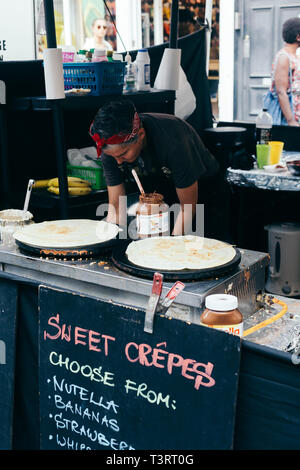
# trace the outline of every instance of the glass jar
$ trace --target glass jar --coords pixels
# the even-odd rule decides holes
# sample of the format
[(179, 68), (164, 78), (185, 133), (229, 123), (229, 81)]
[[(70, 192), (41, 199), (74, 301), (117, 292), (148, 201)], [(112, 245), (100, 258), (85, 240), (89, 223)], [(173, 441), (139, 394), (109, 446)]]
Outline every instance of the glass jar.
[(14, 245), (15, 241), (13, 235), (16, 231), (27, 225), (34, 223), (33, 219), (33, 215), (28, 211), (24, 212), (23, 210), (15, 209), (9, 209), (0, 211), (0, 228), (1, 244), (7, 246)]
[(137, 219), (137, 234), (140, 239), (144, 238), (169, 235), (169, 207), (164, 201), (162, 195), (157, 193), (147, 193), (149, 194), (140, 195), (139, 202), (136, 213)]
[(236, 296), (225, 294), (214, 294), (206, 297), (205, 302), (205, 309), (200, 318), (200, 324), (242, 337), (243, 335), (243, 315), (238, 309), (238, 300)]

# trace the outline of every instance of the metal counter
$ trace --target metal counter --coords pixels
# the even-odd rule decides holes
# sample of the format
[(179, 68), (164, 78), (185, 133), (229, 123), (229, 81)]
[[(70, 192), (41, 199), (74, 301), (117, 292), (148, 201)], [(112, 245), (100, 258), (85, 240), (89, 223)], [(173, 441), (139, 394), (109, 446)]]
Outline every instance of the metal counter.
[[(246, 170), (227, 168), (226, 179), (228, 183), (239, 187), (254, 188), (264, 190), (277, 191), (300, 192), (300, 178), (291, 174), (287, 168), (283, 171), (277, 171), (275, 172), (265, 167), (265, 169), (261, 169), (255, 168), (250, 170)], [(295, 158), (299, 158), (300, 153), (291, 151), (287, 152), (283, 151), (281, 162), (284, 163), (288, 159), (292, 157)]]
[[(152, 281), (132, 276), (116, 268), (108, 258), (68, 261), (45, 259), (26, 255), (20, 252), (16, 246), (6, 247), (0, 245), (0, 273), (12, 275), (39, 283), (74, 291), (94, 297), (139, 308), (145, 309), (151, 292)], [(185, 282), (185, 289), (178, 297), (171, 311), (173, 316), (182, 314), (181, 319), (195, 323), (199, 323), (199, 310), (203, 309), (205, 296), (215, 293), (226, 293), (238, 296), (245, 317), (249, 316), (259, 308), (256, 301), (257, 293), (263, 290), (265, 282), (265, 269), (269, 262), (268, 254), (245, 250), (241, 250), (241, 262), (237, 269), (224, 277), (190, 282)], [(163, 287), (162, 296), (166, 294), (172, 284), (166, 282)]]
[[(115, 303), (143, 309), (145, 310), (151, 293), (152, 281), (133, 276), (121, 271), (115, 267), (109, 258), (104, 258), (85, 260), (66, 261), (47, 259), (25, 255), (15, 246), (6, 247), (0, 245), (0, 276), (5, 277), (12, 276), (24, 280), (55, 287)], [(196, 324), (200, 324), (200, 315), (204, 308), (206, 295), (218, 293), (225, 293), (236, 295), (239, 300), (239, 307), (244, 317), (244, 330), (272, 316), (280, 311), (281, 307), (277, 305), (271, 308), (265, 308), (257, 299), (257, 295), (264, 292), (266, 268), (269, 262), (269, 254), (240, 249), (241, 255), (241, 263), (236, 270), (223, 277), (190, 282), (185, 282), (185, 288), (165, 315)], [(300, 325), (300, 301), (281, 297), (288, 305), (288, 312), (280, 319), (266, 327), (253, 333), (245, 338), (249, 341), (283, 351), (292, 351), (298, 344)], [(166, 295), (172, 284), (166, 281), (163, 286), (162, 297)]]

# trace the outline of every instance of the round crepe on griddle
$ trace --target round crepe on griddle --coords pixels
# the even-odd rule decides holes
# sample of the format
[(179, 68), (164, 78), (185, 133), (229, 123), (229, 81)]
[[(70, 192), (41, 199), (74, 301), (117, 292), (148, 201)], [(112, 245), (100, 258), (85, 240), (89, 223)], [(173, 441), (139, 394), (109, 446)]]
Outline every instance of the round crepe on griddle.
[(236, 250), (229, 244), (217, 240), (201, 237), (188, 235), (186, 236), (179, 236), (153, 237), (131, 242), (128, 246), (126, 252), (129, 261), (134, 264), (148, 269), (178, 271), (186, 269), (193, 270), (203, 270), (216, 267), (221, 266), (233, 260), (236, 255)]
[(70, 219), (66, 220), (47, 221), (40, 223), (29, 225), (15, 232), (14, 235), (15, 240), (33, 247), (44, 248), (61, 248), (84, 247), (101, 243), (111, 240), (116, 237), (120, 229), (118, 226), (104, 221), (97, 221), (86, 219)]

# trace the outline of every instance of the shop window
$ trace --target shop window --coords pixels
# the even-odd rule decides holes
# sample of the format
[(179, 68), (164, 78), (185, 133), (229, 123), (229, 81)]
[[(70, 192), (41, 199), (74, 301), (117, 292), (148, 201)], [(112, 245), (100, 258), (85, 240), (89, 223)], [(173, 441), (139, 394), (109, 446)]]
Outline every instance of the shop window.
[[(98, 19), (105, 20), (105, 36), (104, 38), (113, 50), (116, 50), (116, 33), (112, 18), (115, 22), (115, 1), (106, 0), (107, 9), (102, 0), (82, 0), (70, 3), (71, 7), (69, 11), (64, 10), (64, 5), (62, 0), (53, 0), (55, 18), (56, 38), (58, 46), (72, 45), (77, 50), (83, 49), (85, 45), (93, 42), (93, 35), (92, 26), (94, 21)], [(47, 45), (43, 4), (43, 0), (35, 0), (36, 29), (37, 37), (37, 58), (42, 58), (42, 52)]]

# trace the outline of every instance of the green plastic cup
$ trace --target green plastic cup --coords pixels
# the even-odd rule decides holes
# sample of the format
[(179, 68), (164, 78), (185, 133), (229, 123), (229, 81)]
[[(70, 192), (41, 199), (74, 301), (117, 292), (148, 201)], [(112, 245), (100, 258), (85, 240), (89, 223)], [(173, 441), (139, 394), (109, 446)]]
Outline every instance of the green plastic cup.
[(257, 164), (259, 169), (262, 169), (264, 166), (269, 164), (270, 152), (270, 145), (268, 144), (257, 144), (256, 147), (256, 154)]

